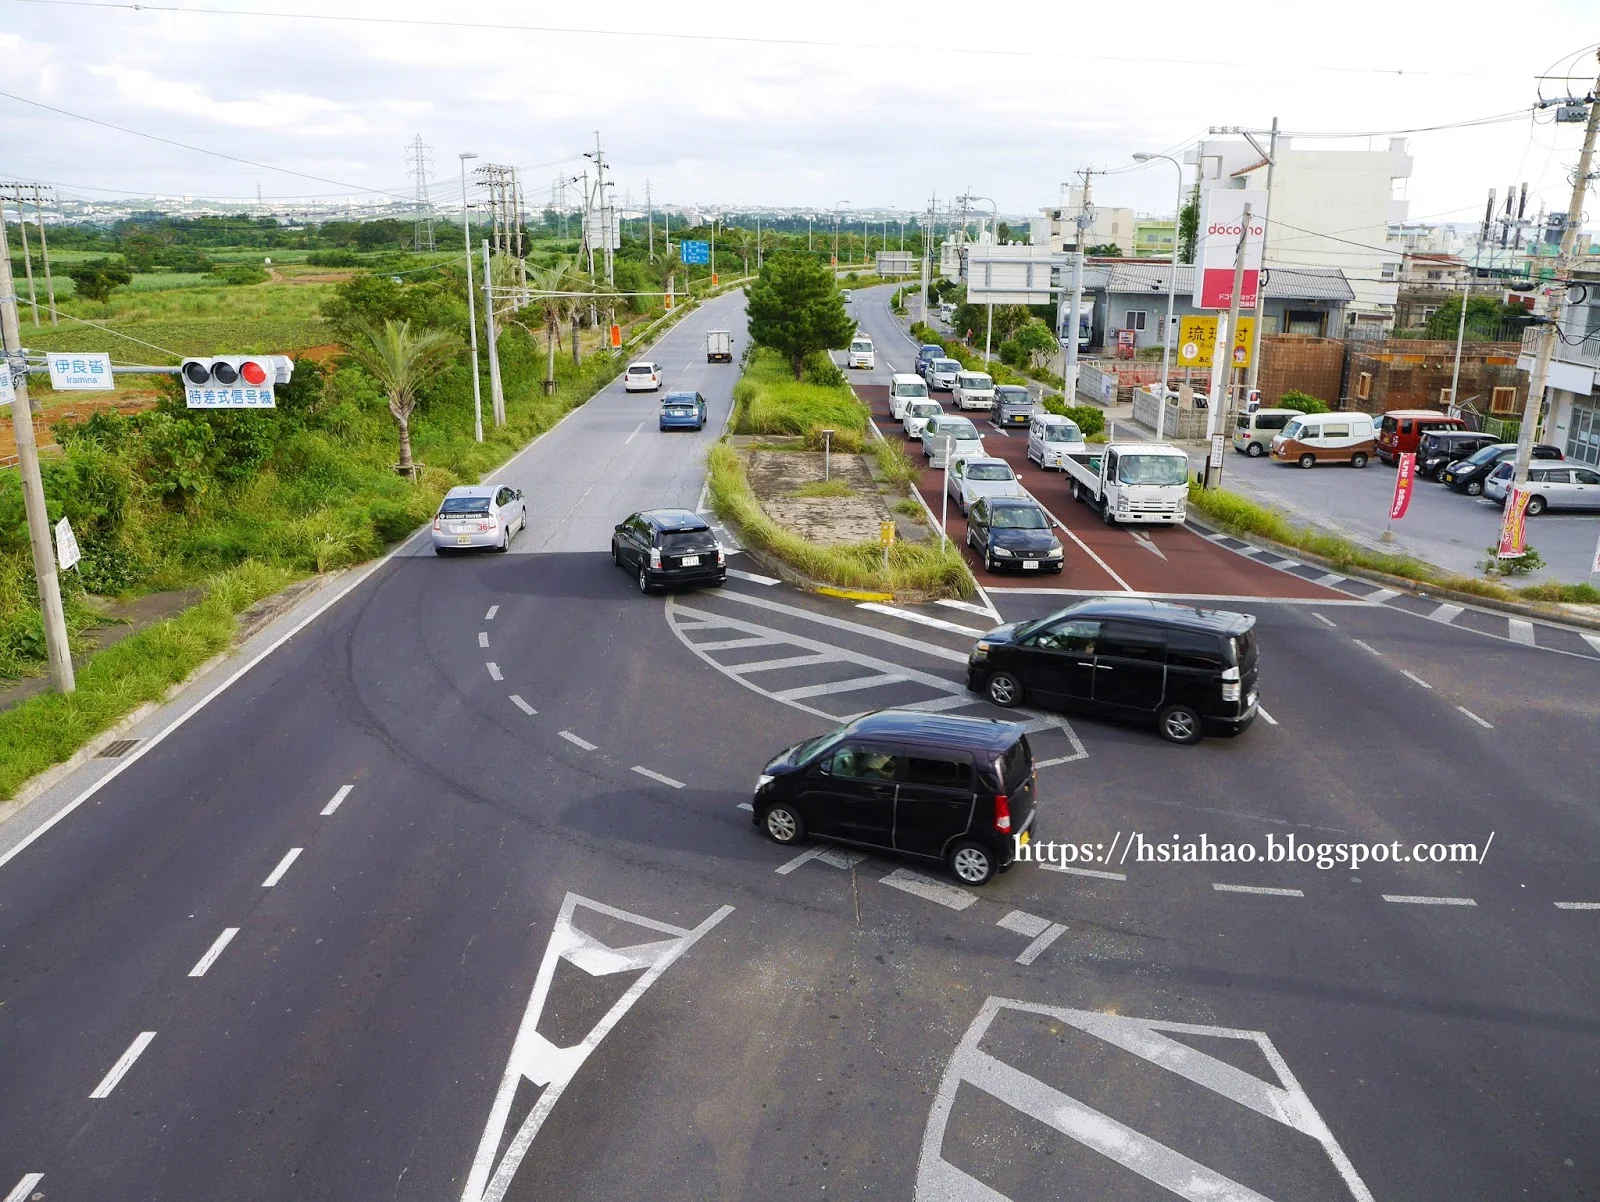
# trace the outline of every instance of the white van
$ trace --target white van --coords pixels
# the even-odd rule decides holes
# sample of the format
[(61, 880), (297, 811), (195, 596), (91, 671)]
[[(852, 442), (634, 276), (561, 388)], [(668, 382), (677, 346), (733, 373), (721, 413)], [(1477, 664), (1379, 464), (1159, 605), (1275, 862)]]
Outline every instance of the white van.
[(1087, 453), (1087, 446), (1080, 428), (1070, 418), (1046, 412), (1034, 414), (1030, 421), (1026, 457), (1046, 470), (1063, 470), (1067, 455)]
[(995, 403), (995, 386), (992, 378), (987, 373), (962, 371), (957, 374), (952, 392), (955, 404), (958, 410), (976, 409), (991, 412)]
[(928, 400), (928, 391), (925, 383), (919, 376), (912, 374), (896, 373), (891, 377), (889, 403), (892, 417), (897, 421), (904, 420), (906, 403), (911, 400)]
[(1274, 462), (1297, 463), (1304, 468), (1311, 468), (1322, 462), (1346, 462), (1352, 467), (1365, 468), (1377, 445), (1372, 415), (1358, 412), (1334, 412), (1292, 417), (1281, 433), (1273, 437), (1270, 454)]
[(875, 369), (875, 348), (870, 338), (864, 335), (858, 335), (852, 340), (847, 356), (847, 365), (849, 369), (862, 368), (870, 370)]
[(1232, 440), (1233, 449), (1254, 458), (1259, 457), (1266, 451), (1275, 435), (1284, 429), (1292, 418), (1304, 415), (1303, 411), (1289, 408), (1258, 408), (1238, 414)]

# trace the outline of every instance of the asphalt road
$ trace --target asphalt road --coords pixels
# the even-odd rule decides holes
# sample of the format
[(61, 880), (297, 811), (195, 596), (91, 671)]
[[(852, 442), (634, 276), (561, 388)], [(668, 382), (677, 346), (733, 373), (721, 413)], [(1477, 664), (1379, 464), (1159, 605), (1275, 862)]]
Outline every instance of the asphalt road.
[[(1183, 839), (1493, 842), (1482, 865), (1381, 864), (1354, 873), (1305, 865), (1169, 864), (1116, 855), (1070, 872), (1022, 864), (981, 890), (958, 889), (935, 868), (820, 846), (783, 850), (758, 837), (742, 804), (766, 754), (861, 708), (921, 703), (989, 713), (958, 690), (966, 647), (994, 616), (958, 606), (869, 608), (801, 594), (747, 570), (721, 590), (642, 598), (604, 552), (609, 524), (640, 504), (694, 504), (703, 438), (638, 429), (655, 402), (611, 390), (577, 412), (500, 475), (529, 494), (534, 526), (509, 556), (396, 556), (0, 869), (0, 1198), (111, 1199), (1367, 1198), (1593, 1198), (1600, 1190), (1600, 968), (1593, 951), (1600, 904), (1600, 824), (1593, 803), (1600, 648), (1521, 639), (1351, 596), (1233, 602), (1259, 617), (1265, 720), (1237, 739), (1172, 748), (1138, 728), (1027, 714), (1041, 768), (1040, 838), (1115, 847)], [(705, 327), (739, 323), (730, 298), (669, 334), (657, 358), (725, 413), (733, 370), (694, 362)], [(996, 612), (1011, 620), (1064, 602), (1048, 593), (995, 593)]]

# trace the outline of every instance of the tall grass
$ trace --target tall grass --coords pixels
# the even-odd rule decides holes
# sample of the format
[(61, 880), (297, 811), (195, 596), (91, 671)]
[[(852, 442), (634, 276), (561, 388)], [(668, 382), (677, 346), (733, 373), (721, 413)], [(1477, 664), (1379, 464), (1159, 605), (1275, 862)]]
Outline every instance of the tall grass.
[(833, 386), (795, 379), (784, 357), (766, 348), (757, 348), (750, 357), (746, 369), (734, 390), (736, 409), (734, 431), (741, 434), (800, 435), (825, 428), (854, 432), (858, 436), (867, 430), (868, 413), (848, 385)]

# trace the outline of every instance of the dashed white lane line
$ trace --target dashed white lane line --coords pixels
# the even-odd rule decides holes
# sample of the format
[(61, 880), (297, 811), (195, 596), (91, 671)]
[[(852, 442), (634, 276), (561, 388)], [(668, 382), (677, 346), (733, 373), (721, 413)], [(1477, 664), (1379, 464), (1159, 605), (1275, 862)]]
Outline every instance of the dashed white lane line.
[(1270, 725), (1276, 726), (1280, 723), (1263, 707), (1258, 707), (1257, 712), (1262, 719)]
[(765, 586), (774, 586), (782, 583), (779, 579), (763, 575), (729, 568), (726, 573), (730, 577)]
[(1463, 606), (1446, 603), (1443, 603), (1426, 616), (1430, 620), (1448, 624), (1453, 622), (1464, 610)]
[(629, 445), (640, 432), (644, 429), (645, 423), (641, 422), (625, 440), (624, 445)]
[(1353, 642), (1360, 647), (1375, 655), (1381, 656), (1382, 653), (1361, 639), (1354, 639)]
[(635, 773), (673, 788), (680, 789), (685, 787), (684, 783), (641, 766), (635, 765), (630, 769)]
[(597, 745), (590, 742), (568, 731), (563, 730), (559, 732), (559, 736), (586, 751), (593, 751), (597, 749)]
[(187, 975), (192, 978), (203, 977), (232, 940), (239, 932), (240, 928), (236, 927), (225, 928)]
[(1556, 908), (1564, 910), (1600, 910), (1600, 902), (1554, 902)]
[(1511, 641), (1527, 646), (1535, 646), (1534, 627), (1533, 623), (1524, 619), (1510, 618), (1508, 622), (1508, 633)]
[(352, 790), (353, 786), (345, 785), (337, 791), (320, 812), (320, 816), (332, 816)]
[(749, 802), (742, 802), (737, 804), (736, 808), (750, 812), (753, 812), (753, 804)]
[(519, 695), (513, 694), (508, 696), (512, 702), (527, 715), (532, 716), (537, 715), (537, 711)]
[(489, 639), (486, 631), (482, 631), (478, 633), (478, 644), (480, 648), (487, 648), (489, 645)]
[(1362, 599), (1371, 604), (1382, 604), (1401, 595), (1399, 591), (1385, 588), (1382, 588)]
[(1407, 670), (1402, 669), (1402, 674), (1415, 683), (1424, 688), (1431, 690), (1433, 686), (1415, 674)]
[(1383, 894), (1383, 898), (1386, 902), (1402, 904), (1459, 906), (1476, 907), (1476, 901), (1471, 898), (1403, 895), (1395, 895)]
[(881, 879), (883, 884), (935, 903), (958, 911), (963, 910), (976, 903), (977, 897), (962, 889), (905, 869), (898, 869)]
[(819, 857), (827, 849), (825, 845), (817, 845), (779, 866), (774, 870), (776, 874), (786, 875), (813, 859)]
[(1024, 965), (1030, 965), (1068, 929), (1063, 924), (1052, 923), (1040, 934), (1015, 958), (1017, 963)]
[(491, 661), (486, 663), (486, 668), (493, 681), (501, 681), (503, 677), (497, 663)]
[(1494, 729), (1493, 725), (1465, 707), (1459, 705), (1455, 707), (1465, 716), (1480, 726), (1486, 729)]
[(1213, 890), (1219, 892), (1238, 893), (1269, 896), (1298, 897), (1304, 897), (1305, 893), (1301, 889), (1238, 885), (1213, 882), (1212, 886)]
[(90, 1099), (103, 1099), (111, 1093), (157, 1035), (154, 1031), (141, 1032), (91, 1093)]
[(1056, 872), (1093, 878), (1124, 882), (1128, 879), (1126, 874), (1108, 871), (1082, 868), (1066, 865), (1060, 865), (1044, 862), (1037, 865), (1041, 869)]
[(3, 1202), (23, 1202), (43, 1179), (44, 1173), (31, 1173), (24, 1176), (19, 1182), (6, 1196)]
[(857, 608), (950, 632), (976, 637), (986, 633), (980, 629), (966, 626), (891, 606), (874, 602), (857, 603)]
[(276, 886), (302, 852), (303, 848), (291, 848), (262, 884), (262, 888), (270, 888)]
[(498, 604), (489, 607), (485, 616), (485, 620), (489, 621), (494, 619), (499, 608)]
[(988, 609), (968, 602), (950, 598), (941, 598), (936, 601), (936, 604), (949, 608), (959, 609), (986, 618), (993, 618), (994, 614)]
[(1336, 624), (1322, 614), (1314, 612), (1312, 616), (1330, 628), (1336, 628)]

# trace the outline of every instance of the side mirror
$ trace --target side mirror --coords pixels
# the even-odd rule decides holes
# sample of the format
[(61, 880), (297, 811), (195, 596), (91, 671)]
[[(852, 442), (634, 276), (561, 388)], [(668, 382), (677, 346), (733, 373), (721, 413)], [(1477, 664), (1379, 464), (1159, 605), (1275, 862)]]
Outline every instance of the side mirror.
[(518, 501), (524, 499), (524, 493), (520, 490), (516, 490), (515, 497)]
[(831, 765), (829, 761), (823, 759), (817, 766), (816, 770), (819, 776), (831, 776)]

